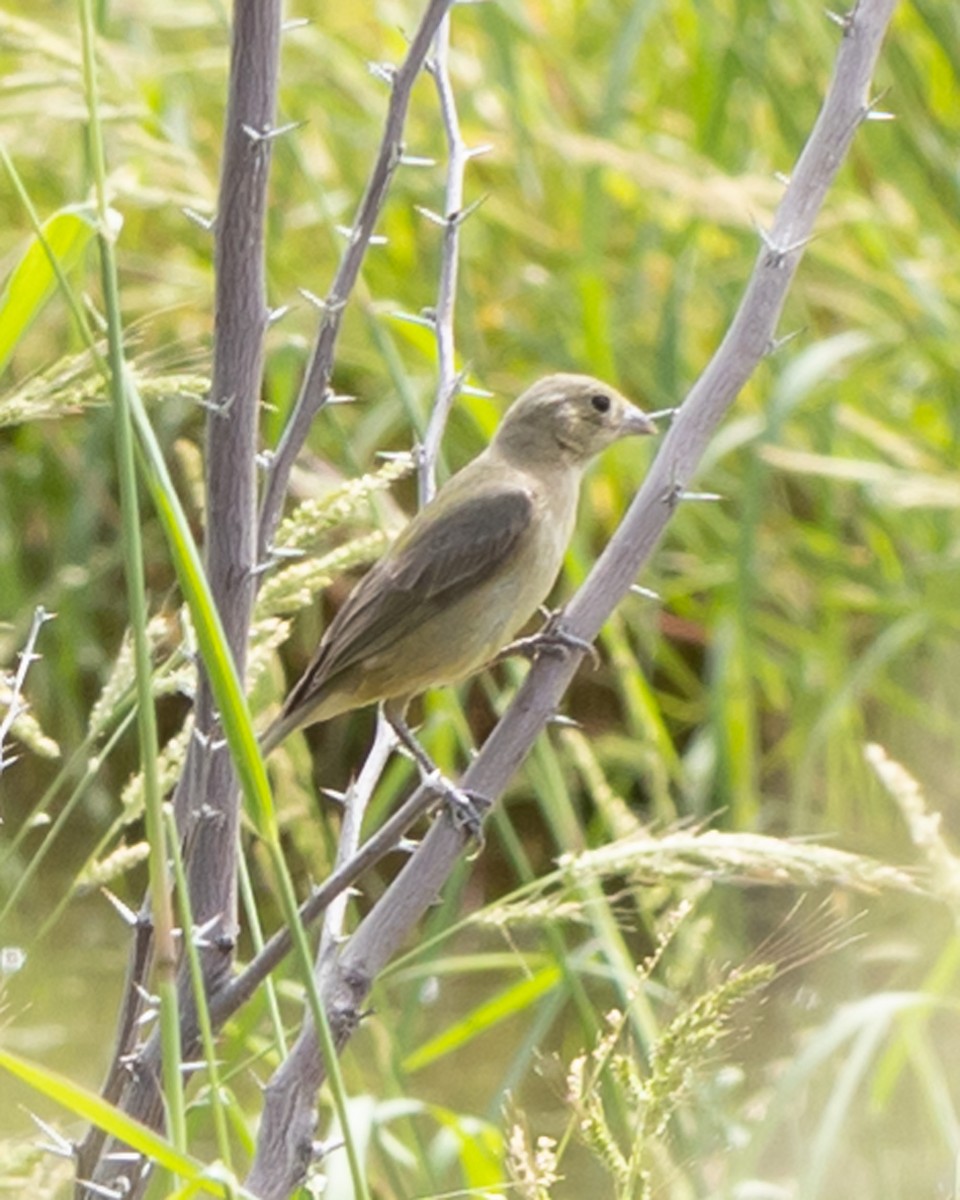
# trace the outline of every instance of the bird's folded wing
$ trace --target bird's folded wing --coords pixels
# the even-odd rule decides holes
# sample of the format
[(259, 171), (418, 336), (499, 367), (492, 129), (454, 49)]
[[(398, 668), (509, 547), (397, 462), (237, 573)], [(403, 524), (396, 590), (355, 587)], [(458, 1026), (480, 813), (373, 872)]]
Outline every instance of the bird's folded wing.
[[(294, 690), (300, 696), (308, 695), (326, 679), (358, 662), (384, 650), (439, 611), (444, 611), (504, 568), (518, 548), (534, 517), (534, 502), (530, 492), (519, 486), (459, 501), (419, 527), (408, 528), (388, 554), (363, 579), (333, 621), (314, 660)], [(288, 696), (287, 708), (298, 703), (295, 694)]]

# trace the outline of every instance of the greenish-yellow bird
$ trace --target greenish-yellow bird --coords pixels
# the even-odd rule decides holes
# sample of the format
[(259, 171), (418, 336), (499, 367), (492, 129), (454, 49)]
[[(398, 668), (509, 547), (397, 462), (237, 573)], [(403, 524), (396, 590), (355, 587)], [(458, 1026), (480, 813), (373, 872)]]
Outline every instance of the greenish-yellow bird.
[(325, 633), (313, 659), (261, 739), (265, 755), (294, 730), (376, 702), (383, 702), (385, 713), (405, 743), (409, 735), (402, 717), (410, 698), (430, 688), (455, 683), (480, 669), (509, 643), (547, 597), (557, 577), (573, 531), (582, 474), (593, 456), (622, 437), (656, 432), (652, 420), (610, 386), (586, 375), (554, 374), (534, 383), (508, 410), (488, 447), (439, 490), (350, 594)]

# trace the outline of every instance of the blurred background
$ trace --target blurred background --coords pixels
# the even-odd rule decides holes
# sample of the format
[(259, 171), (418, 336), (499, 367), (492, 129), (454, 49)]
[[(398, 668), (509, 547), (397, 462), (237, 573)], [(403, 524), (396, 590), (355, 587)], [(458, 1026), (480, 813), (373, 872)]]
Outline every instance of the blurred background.
[[(413, 947), (376, 986), (374, 1012), (343, 1057), (376, 1197), (462, 1195), (511, 1176), (518, 1196), (799, 1197), (954, 1197), (960, 1136), (957, 980), (960, 658), (960, 8), (921, 0), (900, 4), (875, 78), (880, 118), (862, 127), (809, 245), (780, 326), (791, 338), (761, 365), (712, 445), (695, 484), (719, 499), (681, 504), (651, 564), (603, 632), (599, 669), (582, 668), (563, 708), (578, 724), (544, 734), (492, 822), (485, 854), (459, 871)], [(447, 474), (484, 446), (506, 402), (544, 372), (576, 369), (609, 379), (649, 411), (679, 404), (723, 337), (788, 174), (818, 113), (841, 33), (819, 6), (796, 0), (502, 2), (455, 8), (450, 66), (466, 142), (490, 147), (467, 168), (466, 200), (483, 202), (462, 227), (456, 347), (477, 394), (458, 400), (443, 443)], [(3, 1043), (95, 1089), (107, 1062), (127, 951), (125, 927), (97, 890), (101, 881), (136, 908), (145, 889), (136, 751), (124, 689), (126, 617), (111, 417), (61, 297), (0, 339), (0, 665), (13, 670), (37, 604), (51, 610), (25, 690), (40, 734), (0, 781), (0, 944), (27, 952), (0, 999)], [(227, 12), (217, 3), (143, 4), (100, 5), (103, 105), (129, 349), (177, 483), (200, 536), (203, 405), (212, 329), (212, 238), (196, 218), (214, 215), (228, 45)], [(310, 350), (318, 313), (299, 290), (326, 291), (378, 143), (389, 89), (370, 64), (398, 62), (421, 11), (408, 1), (313, 6), (295, 0), (283, 49), (280, 120), (300, 127), (275, 142), (268, 238), (270, 305), (291, 309), (269, 329), (262, 445), (275, 444)], [(345, 321), (333, 383), (356, 400), (319, 417), (294, 485), (300, 500), (382, 467), (380, 452), (408, 450), (425, 428), (437, 375), (433, 332), (410, 317), (435, 304), (441, 230), (417, 209), (443, 210), (445, 151), (434, 86), (425, 76), (414, 91), (405, 151), (432, 162), (401, 167)], [(76, 8), (40, 0), (0, 16), (0, 138), (80, 290), (100, 309)], [(317, 789), (344, 787), (369, 745), (373, 714), (357, 714), (294, 740), (272, 769), (292, 866), (303, 886), (326, 873), (339, 818)], [(430, 752), (452, 773), (489, 731), (525, 668), (510, 663), (450, 694), (430, 694), (417, 714)], [(655, 446), (618, 445), (591, 469), (558, 602), (581, 582), (638, 487)], [(178, 598), (162, 532), (143, 508), (162, 737), (177, 735), (190, 704)], [(26, 1106), (77, 1137), (83, 1126), (5, 1081), (0, 1100), (0, 1193), (66, 1195), (69, 1167), (38, 1157)], [(260, 999), (227, 1028), (224, 1048), (241, 1165), (275, 1054)], [(278, 702), (353, 576), (285, 609), (291, 635), (250, 683), (258, 712)], [(416, 504), (410, 477), (317, 536), (317, 555), (362, 538)], [(9, 180), (0, 190), (0, 273), (7, 282), (32, 245), (28, 217)], [(558, 1140), (556, 1175), (529, 1182), (519, 1131)], [(582, 1055), (597, 1073), (600, 1118), (570, 1094)], [(414, 776), (397, 761), (378, 793), (371, 821), (394, 805)], [(276, 921), (268, 874), (253, 844), (248, 857), (268, 927)], [(556, 858), (617, 842), (621, 856), (555, 872)], [(211, 1145), (202, 1086), (190, 1111), (194, 1150)], [(366, 878), (358, 913), (382, 892), (399, 861)], [(281, 981), (284, 1018), (296, 1028), (297, 988)], [(670, 1102), (657, 1109), (654, 1082), (667, 1061)], [(350, 1195), (333, 1155), (326, 1195)], [(733, 997), (731, 981), (766, 964), (770, 970)]]

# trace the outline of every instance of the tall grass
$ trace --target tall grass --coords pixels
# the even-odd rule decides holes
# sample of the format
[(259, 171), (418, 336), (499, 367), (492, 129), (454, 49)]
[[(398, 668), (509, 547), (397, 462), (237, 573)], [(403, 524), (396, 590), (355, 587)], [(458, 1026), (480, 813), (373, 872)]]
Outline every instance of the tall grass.
[[(681, 507), (643, 584), (660, 597), (631, 596), (602, 634), (600, 669), (584, 668), (565, 705), (583, 730), (559, 728), (542, 738), (492, 823), (485, 855), (461, 869), (425, 923), (422, 940), (378, 983), (372, 1015), (343, 1059), (351, 1122), (374, 1195), (403, 1197), (515, 1186), (519, 1195), (763, 1196), (951, 1196), (958, 1153), (954, 831), (957, 809), (958, 339), (960, 13), (923, 0), (899, 8), (876, 85), (895, 120), (868, 123), (860, 133), (790, 297), (782, 331), (796, 335), (769, 357), (716, 442), (697, 484), (721, 499)], [(455, 11), (450, 65), (467, 143), (493, 146), (468, 167), (466, 200), (487, 199), (463, 226), (457, 343), (461, 364), (498, 397), (463, 396), (447, 430), (444, 469), (457, 467), (485, 443), (505, 398), (546, 370), (570, 368), (605, 374), (651, 410), (677, 403), (723, 335), (781, 184), (815, 115), (840, 33), (816, 5), (688, 3), (461, 7)], [(0, 396), (0, 658), (12, 664), (38, 602), (54, 613), (27, 681), (33, 717), (61, 749), (61, 766), (27, 755), (2, 777), (1, 900), (27, 875), (0, 932), (0, 944), (25, 946), (29, 964), (7, 982), (4, 1042), (95, 1088), (107, 1049), (105, 1004), (36, 1021), (72, 986), (56, 948), (66, 929), (81, 930), (87, 954), (108, 960), (119, 929), (89, 883), (111, 866), (111, 887), (135, 907), (143, 890), (140, 792), (118, 799), (139, 766), (129, 736), (101, 760), (85, 736), (98, 695), (99, 745), (130, 715), (130, 653), (110, 410), (59, 294), (42, 286), (13, 347)], [(212, 317), (210, 235), (182, 211), (213, 212), (227, 36), (221, 13), (189, 0), (174, 12), (108, 11), (98, 46), (110, 205), (124, 216), (116, 254), (131, 364), (188, 516), (199, 525), (197, 450)], [(294, 306), (269, 332), (263, 441), (272, 445), (302, 370), (316, 316), (297, 288), (323, 293), (377, 140), (387, 91), (367, 63), (398, 59), (416, 12), (383, 2), (361, 9), (334, 6), (285, 36), (281, 119), (306, 124), (276, 143), (268, 240), (271, 304)], [(444, 144), (428, 79), (417, 85), (405, 147), (439, 165), (402, 167), (342, 334), (335, 386), (358, 398), (317, 421), (306, 471), (295, 481), (298, 501), (376, 469), (380, 450), (405, 450), (425, 427), (437, 368), (431, 331), (402, 317), (434, 304), (441, 232), (416, 210), (441, 207)], [(92, 184), (78, 38), (53, 3), (0, 17), (0, 137), (42, 222), (58, 214), (81, 246), (65, 264), (74, 290), (104, 304), (81, 214)], [(320, 560), (304, 593), (291, 573), (282, 606), (263, 614), (249, 682), (252, 707), (263, 711), (306, 660), (328, 610), (309, 599), (320, 580), (375, 553), (386, 511), (378, 483), (345, 496), (337, 527), (306, 548)], [(162, 532), (146, 506), (142, 525), (161, 740), (180, 729), (192, 647)], [(301, 886), (327, 871), (338, 816), (315, 792), (304, 741), (296, 739), (272, 770), (286, 858)], [(238, 1169), (249, 1155), (258, 1087), (280, 1053), (264, 997), (224, 1032), (218, 1088)], [(523, 668), (509, 665), (461, 690), (424, 699), (423, 740), (451, 772), (488, 730)], [(644, 473), (633, 447), (617, 447), (589, 478), (562, 594), (582, 579)], [(320, 786), (343, 788), (360, 761), (371, 727), (360, 715), (311, 734)], [(48, 1164), (25, 1146), (26, 1118), (4, 1107), (0, 1176), (52, 1195)], [(195, 1158), (216, 1158), (213, 1096), (201, 1081), (189, 1094), (186, 1135)], [(20, 199), (1, 192), (4, 275), (22, 259), (33, 233)], [(272, 928), (282, 907), (275, 865), (253, 839), (248, 860), (263, 923)], [(396, 804), (413, 773), (397, 761), (376, 796), (372, 817)], [(278, 980), (279, 1017), (294, 1026), (300, 996), (295, 972)], [(102, 1029), (103, 1059), (69, 1053), (91, 1026)], [(394, 873), (392, 863), (363, 880), (362, 912)], [(326, 1162), (329, 1195), (351, 1194), (336, 1152)], [(683, 1077), (660, 1109), (649, 1103), (675, 1067)], [(570, 1082), (590, 1078), (589, 1105)]]

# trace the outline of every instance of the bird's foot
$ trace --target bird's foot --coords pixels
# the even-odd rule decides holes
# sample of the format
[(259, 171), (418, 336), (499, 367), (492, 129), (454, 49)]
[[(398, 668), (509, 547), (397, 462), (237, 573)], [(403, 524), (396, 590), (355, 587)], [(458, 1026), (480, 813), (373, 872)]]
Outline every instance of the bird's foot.
[(474, 857), (482, 851), (484, 844), (482, 824), (484, 815), (491, 805), (490, 799), (468, 789), (460, 788), (443, 774), (416, 737), (400, 713), (385, 706), (384, 712), (402, 746), (418, 766), (423, 785), (434, 791), (446, 808), (455, 827), (468, 833), (477, 846)]
[(557, 654), (564, 656), (574, 652), (588, 655), (595, 669), (600, 666), (599, 654), (594, 643), (578, 636), (563, 627), (561, 613), (552, 614), (542, 629), (530, 636), (517, 639), (509, 644), (500, 651), (493, 661), (495, 663), (518, 654), (533, 660), (544, 652)]
[(435, 791), (445, 808), (455, 828), (467, 833), (476, 846), (471, 858), (478, 856), (484, 848), (483, 818), (491, 806), (491, 800), (477, 792), (459, 787), (434, 767), (432, 771), (422, 776), (423, 785)]

